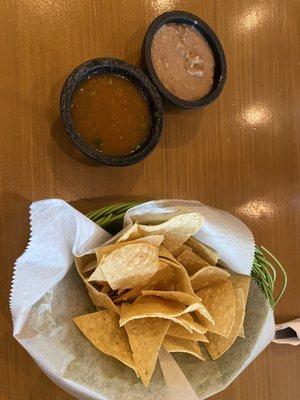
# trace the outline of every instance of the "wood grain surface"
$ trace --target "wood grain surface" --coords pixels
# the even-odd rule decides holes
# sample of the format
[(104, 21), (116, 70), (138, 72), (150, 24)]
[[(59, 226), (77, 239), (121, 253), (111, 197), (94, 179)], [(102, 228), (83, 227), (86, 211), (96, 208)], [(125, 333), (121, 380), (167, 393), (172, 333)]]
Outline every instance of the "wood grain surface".
[[(3, 0), (1, 4), (0, 63), (1, 84), (0, 89), (0, 235), (1, 268), (0, 281), (0, 400), (66, 400), (72, 398), (51, 382), (12, 337), (12, 327), (8, 301), (14, 261), (23, 251), (28, 239), (28, 205), (38, 199), (57, 197), (65, 199), (83, 211), (120, 200), (138, 200), (164, 198), (198, 199), (207, 204), (229, 211), (247, 223), (254, 233), (257, 243), (263, 244), (275, 253), (287, 268), (289, 282), (286, 294), (276, 309), (277, 322), (300, 316), (300, 258), (299, 245), (300, 233), (300, 2), (296, 0), (214, 0), (177, 1), (173, 0)], [(138, 65), (142, 40), (149, 23), (161, 12), (178, 9), (194, 12), (214, 29), (224, 46), (228, 63), (228, 77), (226, 86), (220, 98), (207, 108), (193, 112), (168, 110), (162, 140), (153, 153), (140, 164), (122, 169), (93, 165), (69, 143), (59, 118), (59, 96), (61, 87), (68, 73), (83, 61), (99, 56), (116, 56)], [(222, 400), (242, 399), (253, 400), (295, 400), (300, 398), (300, 348), (271, 344), (228, 389), (212, 398)]]

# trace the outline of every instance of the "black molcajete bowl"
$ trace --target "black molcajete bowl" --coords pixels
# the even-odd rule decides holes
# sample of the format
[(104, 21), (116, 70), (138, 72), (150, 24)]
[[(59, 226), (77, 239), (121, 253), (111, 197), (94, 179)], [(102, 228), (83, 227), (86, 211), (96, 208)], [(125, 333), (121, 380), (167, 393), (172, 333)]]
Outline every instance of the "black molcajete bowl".
[[(216, 35), (206, 23), (196, 16), (190, 13), (181, 11), (171, 11), (161, 15), (154, 20), (149, 27), (144, 39), (142, 50), (142, 59), (147, 73), (164, 99), (178, 107), (188, 109), (200, 108), (209, 104), (217, 98), (221, 92), (225, 84), (227, 69), (225, 55), (221, 44)], [(184, 100), (176, 96), (164, 87), (156, 73), (152, 62), (151, 51), (152, 41), (155, 34), (160, 27), (169, 23), (179, 23), (191, 25), (201, 33), (208, 43), (213, 53), (215, 61), (214, 83), (209, 93), (200, 99), (189, 101)]]
[[(163, 123), (163, 107), (161, 99), (156, 89), (149, 79), (143, 72), (124, 61), (113, 58), (98, 58), (86, 62), (77, 67), (70, 75), (67, 79), (62, 89), (60, 100), (60, 110), (63, 123), (67, 133), (74, 144), (85, 154), (89, 157), (103, 164), (115, 166), (127, 166), (138, 162), (145, 158), (154, 148), (160, 139)], [(151, 126), (150, 131), (144, 144), (139, 147), (136, 151), (124, 156), (114, 156), (101, 153), (84, 141), (74, 125), (71, 114), (72, 102), (72, 97), (75, 89), (85, 80), (94, 75), (103, 73), (110, 73), (125, 77), (135, 83), (143, 94), (148, 104), (151, 115)]]

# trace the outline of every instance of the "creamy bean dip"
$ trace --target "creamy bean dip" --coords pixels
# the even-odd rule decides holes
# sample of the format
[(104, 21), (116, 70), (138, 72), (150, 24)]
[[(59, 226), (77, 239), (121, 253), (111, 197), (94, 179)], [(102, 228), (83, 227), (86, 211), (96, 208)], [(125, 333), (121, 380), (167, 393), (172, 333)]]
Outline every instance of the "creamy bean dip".
[(181, 99), (190, 101), (202, 98), (209, 92), (213, 85), (215, 62), (211, 48), (201, 33), (192, 26), (186, 24), (170, 23), (162, 26), (155, 34), (152, 42), (151, 51), (151, 57), (154, 68), (162, 84), (173, 94)]

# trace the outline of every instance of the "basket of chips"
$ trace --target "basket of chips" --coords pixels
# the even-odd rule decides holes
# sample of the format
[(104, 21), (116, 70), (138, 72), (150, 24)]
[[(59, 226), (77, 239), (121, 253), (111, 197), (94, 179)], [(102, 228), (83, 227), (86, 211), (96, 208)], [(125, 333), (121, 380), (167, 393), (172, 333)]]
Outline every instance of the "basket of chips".
[[(52, 380), (79, 399), (168, 399), (171, 385), (178, 386), (179, 375), (170, 380), (158, 366), (162, 354), (171, 354), (197, 396), (204, 399), (226, 388), (272, 340), (274, 335), (274, 308), (282, 296), (286, 286), (286, 273), (278, 260), (266, 249), (255, 245), (252, 233), (241, 221), (229, 214), (193, 201), (163, 200), (144, 203), (125, 203), (112, 205), (92, 211), (85, 216), (61, 200), (44, 200), (31, 206), (31, 238), (28, 247), (16, 264), (11, 296), (11, 307), (14, 323), (14, 335)], [(278, 271), (283, 276), (281, 289), (276, 290)]]

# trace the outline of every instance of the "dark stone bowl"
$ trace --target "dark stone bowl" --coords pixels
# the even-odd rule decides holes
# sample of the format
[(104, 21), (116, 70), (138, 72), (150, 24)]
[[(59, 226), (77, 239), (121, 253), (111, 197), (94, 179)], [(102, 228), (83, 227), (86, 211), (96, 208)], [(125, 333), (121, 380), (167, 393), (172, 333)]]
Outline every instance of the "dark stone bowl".
[[(212, 30), (206, 23), (196, 16), (190, 13), (181, 11), (171, 11), (158, 16), (150, 25), (144, 38), (142, 49), (142, 59), (147, 73), (163, 98), (168, 102), (178, 107), (186, 109), (193, 109), (202, 107), (208, 105), (218, 97), (224, 86), (226, 78), (227, 70), (225, 55), (221, 44), (215, 33)], [(205, 96), (199, 99), (190, 101), (184, 100), (176, 96), (164, 87), (156, 73), (152, 62), (151, 53), (152, 40), (157, 30), (163, 25), (169, 23), (181, 23), (190, 25), (197, 29), (206, 40), (208, 43), (213, 53), (215, 61), (214, 81), (210, 92)]]
[[(67, 133), (70, 138), (77, 148), (89, 157), (103, 164), (115, 166), (127, 166), (138, 162), (145, 158), (154, 148), (157, 144), (161, 135), (163, 124), (163, 106), (160, 96), (148, 77), (140, 70), (136, 68), (124, 61), (113, 58), (98, 58), (86, 62), (78, 66), (70, 75), (65, 82), (61, 92), (60, 103), (60, 111), (62, 120)], [(101, 153), (84, 141), (80, 134), (76, 129), (73, 122), (71, 114), (71, 109), (73, 92), (83, 81), (92, 76), (100, 73), (110, 73), (125, 77), (135, 83), (135, 84), (143, 94), (148, 103), (151, 115), (151, 128), (145, 143), (137, 150), (127, 155), (121, 156), (114, 156)]]

